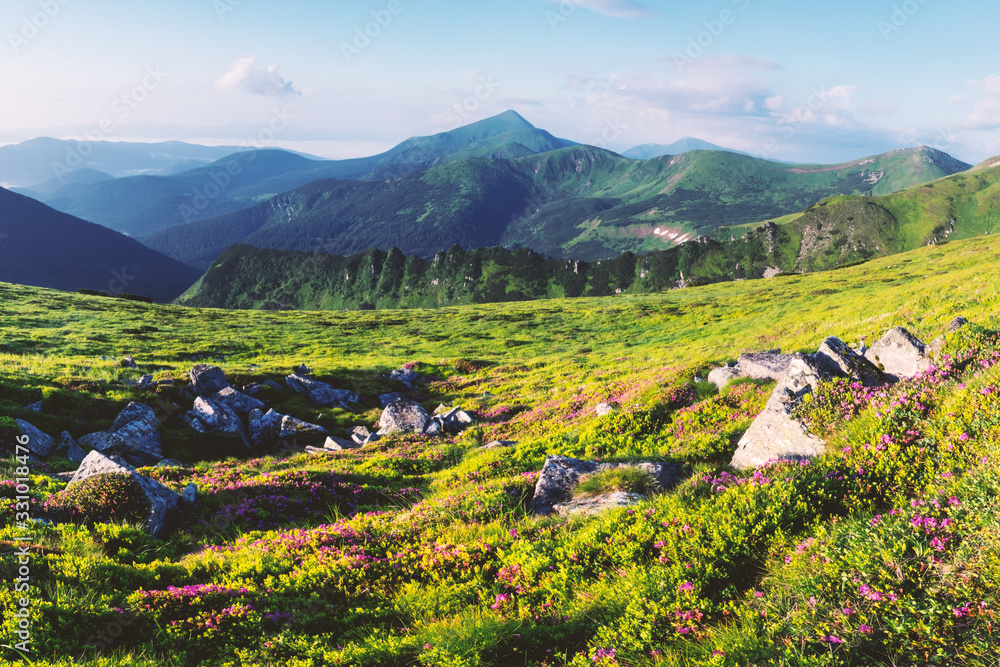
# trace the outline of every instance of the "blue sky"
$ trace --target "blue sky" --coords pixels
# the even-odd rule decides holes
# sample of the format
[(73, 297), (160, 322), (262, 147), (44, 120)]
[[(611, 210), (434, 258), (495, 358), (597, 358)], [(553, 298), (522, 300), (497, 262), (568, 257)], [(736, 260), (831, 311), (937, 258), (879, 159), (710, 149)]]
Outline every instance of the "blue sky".
[[(781, 160), (835, 162), (920, 143), (934, 145), (972, 163), (1000, 153), (1000, 68), (994, 36), (1000, 8), (983, 0), (838, 1), (722, 0), (695, 3), (658, 0), (518, 0), (475, 2), (452, 0), (281, 0), (5, 0), (0, 9), (0, 143), (36, 136), (101, 136), (112, 140), (181, 139), (238, 145), (257, 140), (339, 158), (370, 154), (413, 136), (449, 129), (511, 108), (558, 136), (620, 150), (646, 142), (667, 143), (689, 136)], [(284, 128), (271, 139), (268, 126)]]

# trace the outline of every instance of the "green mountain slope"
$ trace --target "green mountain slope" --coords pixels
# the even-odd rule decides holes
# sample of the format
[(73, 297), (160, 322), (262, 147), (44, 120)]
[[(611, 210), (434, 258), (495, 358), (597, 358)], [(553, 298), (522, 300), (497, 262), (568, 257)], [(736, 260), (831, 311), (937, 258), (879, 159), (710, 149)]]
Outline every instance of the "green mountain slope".
[(24, 196), (0, 189), (0, 281), (68, 290), (84, 288), (115, 293), (125, 292), (147, 296), (160, 301), (171, 301), (198, 279), (198, 273), (189, 267), (149, 249), (136, 241), (106, 228), (71, 217)]
[(143, 176), (111, 180), (83, 187), (75, 180), (55, 189), (50, 184), (24, 193), (34, 196), (53, 208), (139, 238), (178, 225), (223, 215), (246, 208), (267, 198), (322, 180), (385, 180), (447, 162), (471, 158), (513, 159), (574, 145), (536, 128), (515, 112), (509, 111), (492, 118), (434, 136), (413, 138), (380, 155), (364, 158), (338, 161), (316, 160), (281, 150), (246, 151), (227, 156), (209, 165), (170, 176)]
[(645, 160), (663, 156), (676, 155), (696, 150), (724, 151), (747, 155), (747, 153), (730, 149), (693, 137), (686, 137), (670, 144), (661, 144), (649, 143), (636, 146), (621, 153), (622, 156), (634, 159)]
[(666, 249), (693, 238), (717, 234), (719, 230), (801, 210), (820, 199), (834, 194), (875, 193), (908, 181), (923, 182), (968, 167), (944, 154), (925, 148), (902, 151), (837, 166), (787, 165), (725, 152), (699, 151), (638, 162), (594, 147), (573, 147), (512, 160), (468, 158), (381, 183), (315, 183), (230, 215), (167, 230), (145, 239), (153, 248), (202, 269), (228, 246), (243, 243), (265, 248), (350, 254), (372, 247), (401, 249), (405, 254), (428, 257), (455, 244), (470, 248), (498, 245), (529, 248), (544, 254), (583, 260), (607, 258), (627, 251), (647, 253)]

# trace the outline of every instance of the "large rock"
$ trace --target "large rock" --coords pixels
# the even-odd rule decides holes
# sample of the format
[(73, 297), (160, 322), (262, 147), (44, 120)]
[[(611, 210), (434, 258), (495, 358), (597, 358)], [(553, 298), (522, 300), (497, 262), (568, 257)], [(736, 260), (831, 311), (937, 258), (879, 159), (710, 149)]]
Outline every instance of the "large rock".
[(218, 392), (206, 397), (214, 401), (226, 404), (242, 417), (246, 417), (254, 410), (264, 410), (265, 404), (261, 401), (236, 390), (232, 386), (224, 388)]
[(396, 400), (389, 404), (384, 410), (381, 416), (379, 434), (384, 435), (392, 433), (424, 433), (430, 419), (428, 412), (420, 405), (407, 400)]
[(347, 407), (347, 403), (356, 403), (360, 400), (358, 395), (352, 391), (337, 389), (328, 384), (297, 374), (293, 374), (286, 377), (286, 383), (289, 388), (307, 397), (315, 404), (327, 407)]
[(964, 317), (958, 316), (950, 323), (948, 329), (948, 333), (954, 333), (971, 323)]
[(416, 383), (420, 375), (413, 370), (403, 367), (393, 371), (389, 376), (391, 380), (395, 380), (400, 382), (410, 389), (414, 388)]
[(323, 445), (329, 433), (324, 427), (313, 424), (285, 415), (282, 420), (279, 433), (279, 440), (282, 444), (294, 447), (305, 446), (315, 446), (319, 447)]
[(855, 380), (867, 387), (874, 387), (887, 384), (889, 380), (882, 372), (837, 337), (830, 337), (825, 340), (813, 357), (826, 372), (832, 376), (847, 377)]
[(714, 369), (709, 374), (707, 380), (720, 389), (724, 388), (731, 380), (741, 377), (738, 368), (726, 366)]
[(56, 451), (64, 456), (70, 461), (74, 463), (81, 463), (85, 458), (87, 454), (79, 445), (69, 432), (64, 431), (61, 434), (60, 442)]
[(285, 416), (271, 409), (266, 414), (261, 410), (256, 410), (252, 411), (249, 417), (249, 424), (250, 442), (253, 447), (266, 447), (275, 444), (278, 439), (281, 428), (281, 423)]
[(27, 444), (23, 446), (38, 456), (45, 457), (50, 456), (56, 449), (56, 443), (54, 439), (31, 424), (23, 420), (17, 419), (16, 422), (22, 436), (27, 436), (29, 440)]
[(107, 455), (116, 454), (123, 456), (129, 463), (138, 466), (151, 465), (164, 458), (162, 448), (161, 425), (153, 409), (147, 405), (133, 402), (128, 405), (117, 417), (108, 431), (92, 433), (81, 438), (80, 443)]
[(597, 515), (609, 510), (622, 508), (637, 504), (645, 499), (642, 495), (630, 492), (614, 492), (609, 494), (556, 504), (551, 508), (555, 513), (563, 517), (580, 516), (590, 516)]
[(866, 357), (870, 362), (878, 367), (893, 381), (898, 381), (916, 376), (927, 371), (933, 363), (930, 355), (930, 351), (925, 344), (903, 328), (896, 328), (887, 332), (885, 336), (871, 347), (866, 353)]
[(220, 433), (230, 435), (239, 436), (247, 446), (251, 446), (250, 439), (238, 413), (229, 404), (200, 396), (195, 399), (193, 408), (187, 415), (186, 421), (196, 430), (202, 433)]
[(180, 500), (180, 496), (159, 482), (137, 474), (134, 468), (118, 456), (107, 456), (97, 451), (93, 451), (84, 459), (68, 485), (71, 486), (96, 475), (112, 473), (126, 473), (131, 475), (142, 487), (151, 504), (150, 514), (146, 523), (146, 530), (155, 537), (161, 534), (165, 526), (169, 513), (175, 510)]
[(548, 456), (535, 486), (535, 492), (530, 506), (533, 511), (539, 514), (550, 514), (556, 505), (570, 500), (573, 491), (583, 476), (610, 469), (625, 467), (637, 467), (652, 475), (662, 489), (669, 489), (683, 479), (686, 467), (677, 463), (661, 463), (643, 462), (634, 464), (616, 463), (601, 463), (560, 456)]
[(195, 365), (191, 370), (189, 374), (192, 388), (195, 394), (199, 396), (210, 396), (217, 393), (230, 386), (225, 374), (220, 368), (203, 364)]
[(811, 458), (825, 453), (826, 445), (824, 441), (808, 433), (804, 425), (793, 417), (794, 411), (802, 402), (805, 395), (815, 393), (820, 382), (827, 381), (833, 378), (817, 360), (801, 355), (795, 355), (768, 401), (764, 410), (755, 420), (741, 440), (732, 462), (733, 467), (743, 469), (761, 466), (773, 460)]
[(737, 365), (738, 376), (765, 381), (774, 381), (779, 379), (784, 375), (795, 355), (780, 354), (780, 350), (760, 353), (747, 353), (740, 355)]

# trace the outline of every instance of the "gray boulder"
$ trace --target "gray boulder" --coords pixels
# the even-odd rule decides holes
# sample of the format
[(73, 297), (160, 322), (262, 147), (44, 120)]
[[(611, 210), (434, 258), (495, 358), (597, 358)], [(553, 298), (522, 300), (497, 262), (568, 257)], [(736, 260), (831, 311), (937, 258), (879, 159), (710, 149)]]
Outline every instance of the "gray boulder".
[(888, 378), (865, 358), (859, 355), (845, 343), (836, 337), (830, 337), (825, 340), (813, 357), (824, 371), (833, 376), (852, 378), (867, 387), (875, 387), (888, 383)]
[(391, 380), (395, 380), (400, 382), (410, 389), (414, 388), (416, 383), (419, 378), (419, 374), (410, 369), (404, 368), (400, 368), (393, 371), (389, 376)]
[(734, 468), (745, 469), (761, 466), (773, 460), (784, 458), (810, 458), (823, 454), (826, 450), (825, 442), (807, 432), (806, 427), (792, 416), (806, 394), (814, 394), (820, 382), (827, 381), (833, 378), (818, 361), (803, 355), (795, 355), (788, 368), (770, 397), (763, 412), (757, 417), (740, 442), (731, 464)]
[(159, 482), (137, 474), (132, 466), (118, 456), (107, 456), (97, 451), (92, 451), (81, 463), (68, 486), (72, 486), (96, 475), (112, 473), (128, 473), (140, 484), (150, 502), (151, 508), (146, 524), (147, 531), (155, 537), (161, 534), (165, 526), (169, 514), (176, 509), (181, 497)]
[(92, 433), (81, 438), (79, 442), (107, 455), (116, 454), (121, 456), (130, 463), (137, 466), (151, 465), (163, 459), (161, 426), (154, 410), (147, 405), (133, 402), (128, 405), (117, 417), (108, 431)]
[(730, 381), (740, 377), (739, 368), (726, 366), (712, 370), (709, 374), (707, 380), (720, 389), (724, 388)]
[(372, 434), (368, 428), (364, 426), (356, 426), (348, 430), (348, 436), (350, 440), (359, 445), (365, 444), (370, 438)]
[(40, 401), (33, 404), (29, 405), (25, 407), (25, 411), (37, 413), (43, 411), (43, 401)]
[(896, 328), (887, 332), (885, 336), (871, 347), (866, 353), (866, 358), (874, 365), (878, 367), (893, 381), (899, 381), (916, 376), (927, 371), (933, 363), (929, 350), (925, 344), (903, 328)]
[(125, 356), (119, 363), (122, 368), (126, 368), (133, 369), (137, 368), (137, 364), (133, 356)]
[(661, 463), (643, 462), (635, 464), (613, 463), (601, 463), (560, 456), (548, 456), (538, 479), (530, 508), (537, 514), (550, 514), (556, 505), (570, 500), (573, 491), (583, 476), (610, 469), (625, 467), (637, 467), (650, 474), (658, 483), (661, 489), (669, 489), (683, 479), (686, 470), (683, 465), (676, 463)]
[(506, 441), (496, 440), (478, 448), (481, 451), (490, 451), (498, 449), (507, 449), (515, 447), (518, 443), (518, 441)]
[(740, 355), (737, 364), (738, 377), (747, 377), (755, 380), (772, 381), (781, 379), (795, 355), (780, 354), (780, 350), (760, 353), (747, 353)]
[(324, 444), (324, 449), (332, 451), (340, 451), (360, 448), (362, 444), (354, 441), (328, 436)]
[(251, 443), (246, 430), (237, 412), (226, 403), (200, 396), (195, 399), (193, 408), (187, 415), (186, 421), (196, 430), (202, 433), (218, 433), (239, 436), (249, 448)]
[(242, 417), (246, 417), (254, 410), (262, 410), (266, 407), (263, 402), (239, 391), (230, 386), (223, 389), (216, 393), (206, 397), (211, 400), (226, 404)]
[(614, 412), (614, 406), (609, 403), (599, 403), (595, 408), (595, 412), (598, 417), (603, 417), (608, 415)]
[(65, 431), (61, 433), (60, 442), (57, 448), (57, 452), (63, 455), (70, 461), (75, 463), (79, 463), (83, 461), (87, 455), (70, 433)]
[(16, 422), (22, 436), (27, 436), (29, 440), (27, 444), (23, 446), (37, 456), (44, 457), (50, 456), (56, 449), (56, 442), (52, 437), (44, 433), (31, 424), (23, 420), (17, 419)]
[(557, 504), (552, 507), (553, 512), (563, 517), (582, 516), (591, 516), (598, 515), (608, 510), (624, 508), (642, 502), (645, 498), (637, 493), (627, 492), (614, 492), (609, 494), (566, 502)]
[(353, 391), (337, 389), (328, 384), (301, 375), (293, 374), (286, 377), (286, 383), (289, 388), (308, 398), (315, 404), (327, 407), (347, 407), (347, 404), (360, 402), (359, 396)]
[(330, 434), (325, 428), (285, 415), (282, 420), (278, 437), (281, 443), (288, 446), (297, 447), (309, 445), (314, 446), (321, 446)]
[(428, 412), (421, 406), (411, 401), (405, 400), (395, 400), (384, 409), (380, 419), (380, 429), (379, 434), (384, 435), (392, 433), (424, 433), (430, 419)]
[(229, 383), (224, 373), (220, 368), (203, 364), (200, 364), (193, 367), (190, 371), (191, 387), (196, 395), (206, 397), (217, 393), (228, 387)]
[(181, 496), (181, 501), (189, 506), (194, 505), (198, 496), (198, 490), (197, 485), (193, 483), (189, 483), (185, 488), (185, 489)]
[(272, 409), (265, 413), (260, 409), (254, 409), (249, 416), (249, 431), (251, 446), (256, 447), (264, 447), (272, 445), (277, 441), (281, 428), (281, 424), (285, 415), (276, 412)]
[(970, 324), (970, 323), (965, 317), (959, 316), (954, 319), (949, 325), (948, 329), (948, 333), (952, 333), (956, 332), (961, 329)]

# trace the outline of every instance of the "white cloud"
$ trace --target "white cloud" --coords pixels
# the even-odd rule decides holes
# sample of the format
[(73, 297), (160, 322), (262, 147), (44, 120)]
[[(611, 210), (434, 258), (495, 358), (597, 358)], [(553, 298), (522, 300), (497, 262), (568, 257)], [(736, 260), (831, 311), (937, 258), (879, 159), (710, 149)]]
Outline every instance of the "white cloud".
[(291, 81), (287, 81), (280, 75), (280, 68), (277, 64), (264, 67), (257, 66), (257, 58), (247, 57), (236, 61), (231, 69), (215, 81), (215, 90), (225, 93), (244, 92), (267, 97), (282, 97), (297, 96), (302, 94), (293, 85)]
[(971, 129), (1000, 129), (1000, 76), (992, 75), (981, 81), (974, 80), (967, 83), (972, 87), (980, 88), (985, 91), (987, 99), (977, 102), (974, 106), (971, 114), (964, 125)]
[(548, 0), (554, 2), (571, 6), (578, 6), (603, 15), (615, 18), (645, 18), (659, 16), (656, 12), (652, 11), (636, 0)]

